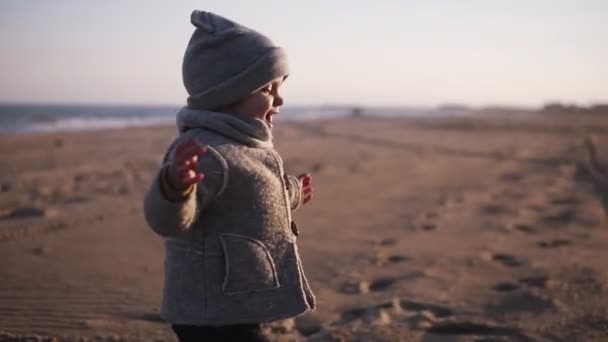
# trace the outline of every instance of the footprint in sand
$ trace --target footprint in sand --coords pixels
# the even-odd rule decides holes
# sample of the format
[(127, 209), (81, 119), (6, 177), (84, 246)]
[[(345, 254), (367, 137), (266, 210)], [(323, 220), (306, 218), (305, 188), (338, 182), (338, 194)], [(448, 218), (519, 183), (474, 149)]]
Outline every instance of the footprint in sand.
[(537, 230), (533, 228), (532, 227), (531, 225), (524, 223), (515, 223), (511, 225), (511, 228), (528, 234), (532, 234), (537, 232)]
[(411, 260), (409, 257), (401, 255), (392, 255), (387, 258), (388, 262), (393, 263), (399, 263), (406, 262)]
[(564, 208), (555, 212), (541, 217), (540, 220), (543, 224), (551, 226), (555, 228), (558, 228), (564, 225), (571, 223), (577, 216), (576, 211), (572, 208)]
[(384, 291), (388, 289), (394, 284), (397, 282), (398, 278), (392, 277), (383, 277), (375, 280), (371, 282), (369, 287), (371, 291), (376, 292), (380, 291)]
[(497, 262), (504, 266), (509, 267), (518, 267), (523, 265), (523, 262), (517, 258), (509, 254), (505, 254), (497, 253), (492, 256), (492, 259)]
[(0, 220), (20, 219), (35, 218), (49, 218), (57, 216), (58, 212), (57, 210), (51, 208), (47, 208), (31, 207), (27, 206), (25, 207), (21, 207), (10, 210), (4, 214), (0, 216)]
[(399, 240), (396, 238), (385, 238), (380, 241), (379, 242), (378, 244), (382, 246), (392, 246), (397, 244)]
[(575, 196), (558, 196), (551, 198), (549, 201), (551, 204), (561, 206), (561, 205), (568, 206), (573, 206), (577, 205), (581, 203), (581, 200)]
[(454, 206), (459, 205), (465, 203), (465, 199), (463, 194), (462, 194), (459, 196), (455, 197), (453, 201), (452, 202), (448, 202), (447, 205), (452, 205)]
[(371, 292), (383, 292), (388, 290), (399, 281), (405, 281), (419, 278), (424, 276), (423, 272), (415, 271), (396, 277), (389, 276), (383, 277), (379, 277), (371, 281), (365, 280), (356, 280), (343, 282), (339, 287), (338, 292), (350, 294), (365, 294)]
[(409, 257), (401, 255), (387, 255), (379, 250), (374, 256), (369, 259), (370, 263), (377, 266), (383, 266), (391, 264), (396, 264), (406, 262), (411, 260)]
[(571, 240), (563, 239), (556, 239), (552, 240), (546, 241), (541, 241), (537, 242), (537, 245), (542, 248), (551, 249), (556, 248), (573, 245), (573, 243)]
[(442, 305), (414, 301), (407, 299), (400, 299), (399, 303), (402, 309), (408, 311), (418, 311), (416, 312), (428, 311), (432, 313), (435, 317), (442, 318), (446, 318), (454, 315), (455, 314), (454, 310)]
[(424, 231), (428, 231), (435, 230), (437, 227), (437, 225), (433, 223), (421, 223), (419, 227), (420, 229)]
[(547, 208), (547, 207), (542, 205), (536, 204), (531, 204), (525, 209), (527, 209), (534, 213), (540, 213), (544, 212)]
[(63, 199), (62, 198), (62, 203), (65, 204), (78, 204), (82, 203), (91, 202), (92, 200), (92, 198), (91, 197), (81, 196), (70, 196), (72, 197), (67, 197)]
[(490, 315), (498, 313), (502, 314), (531, 312), (540, 312), (557, 308), (561, 305), (558, 301), (551, 297), (546, 295), (528, 291), (510, 291), (501, 296), (499, 302), (491, 303), (486, 306), (486, 310)]
[(526, 198), (527, 194), (524, 192), (520, 191), (516, 191), (509, 189), (510, 190), (505, 190), (496, 194), (496, 197), (499, 198), (505, 199), (511, 201), (517, 201)]
[[(492, 336), (492, 339), (486, 341), (504, 341), (501, 339), (496, 339), (500, 337), (518, 338), (517, 340), (526, 338), (518, 328), (505, 326), (501, 326), (490, 323), (461, 321), (462, 322), (438, 322), (434, 324), (426, 330), (429, 333), (440, 335), (464, 335), (487, 336)], [(477, 339), (474, 341), (483, 341)]]
[[(577, 209), (581, 204), (581, 198), (575, 193), (574, 180), (569, 168), (559, 170), (559, 174), (555, 174), (542, 184), (540, 188), (534, 191), (535, 195), (533, 197), (523, 200), (520, 207), (519, 215), (526, 223), (519, 222), (512, 225), (512, 228), (527, 233), (531, 233), (535, 232), (536, 228), (560, 228), (570, 224), (580, 218)], [(548, 249), (554, 247), (547, 245)]]
[(500, 204), (485, 204), (480, 207), (480, 209), (481, 213), (491, 215), (501, 215), (509, 213), (509, 209), (505, 206)]
[(390, 288), (398, 279), (391, 277), (383, 277), (369, 282), (365, 280), (357, 281), (349, 281), (345, 282), (340, 285), (339, 292), (349, 294), (366, 294), (370, 292), (379, 292), (384, 291)]
[(520, 288), (520, 285), (516, 283), (508, 282), (501, 282), (496, 284), (491, 288), (495, 291), (502, 292), (511, 292), (516, 290)]
[(341, 284), (338, 290), (338, 292), (346, 294), (365, 294), (369, 293), (369, 282), (365, 281), (346, 281)]
[(45, 255), (49, 253), (49, 252), (48, 248), (44, 247), (45, 246), (41, 246), (32, 249), (32, 253), (36, 255)]
[(431, 219), (435, 219), (439, 217), (439, 214), (437, 212), (433, 211), (431, 211), (427, 212), (424, 216), (426, 217), (424, 218)]
[(546, 287), (548, 280), (549, 282), (549, 277), (545, 275), (538, 275), (536, 276), (532, 276), (520, 278), (518, 281), (523, 284), (529, 287), (538, 287), (542, 288)]
[(421, 330), (434, 335), (442, 335), (449, 339), (469, 335), (483, 338), (490, 337), (497, 341), (503, 338), (514, 338), (518, 340), (530, 340), (517, 327), (503, 326), (486, 320), (482, 321), (465, 321), (457, 318), (455, 311), (448, 307), (436, 304), (415, 301), (405, 298), (394, 298), (393, 300), (379, 304), (352, 308), (343, 311), (338, 321), (332, 323), (329, 325), (342, 325), (358, 321), (369, 324), (376, 325), (405, 324), (414, 330)]
[(522, 173), (515, 171), (508, 171), (498, 175), (498, 179), (502, 181), (513, 182), (522, 180), (524, 178)]
[(441, 319), (453, 316), (456, 313), (451, 309), (442, 305), (413, 301), (406, 298), (394, 298), (390, 301), (363, 307), (357, 307), (346, 310), (341, 313), (341, 323), (345, 323), (360, 319), (369, 319), (370, 317), (381, 318), (382, 315), (388, 315), (390, 321), (390, 315), (399, 316), (403, 318), (410, 318), (414, 315), (426, 317), (429, 321), (434, 321), (438, 318)]
[(434, 221), (440, 218), (440, 214), (436, 211), (435, 210), (431, 210), (422, 214), (415, 224), (414, 223), (415, 227), (419, 230), (426, 231), (431, 231), (437, 229), (437, 225)]
[(387, 253), (386, 248), (397, 244), (398, 240), (394, 238), (386, 238), (378, 242), (374, 242), (374, 255), (369, 258), (369, 262), (375, 265), (379, 266), (383, 266), (389, 264), (394, 264), (406, 262), (412, 260), (408, 257), (403, 255)]

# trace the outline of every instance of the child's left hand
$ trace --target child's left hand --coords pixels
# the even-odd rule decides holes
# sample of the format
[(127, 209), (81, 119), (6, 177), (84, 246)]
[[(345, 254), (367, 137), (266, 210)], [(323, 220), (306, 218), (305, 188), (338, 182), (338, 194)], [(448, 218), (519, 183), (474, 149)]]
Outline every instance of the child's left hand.
[(305, 204), (311, 200), (313, 196), (312, 179), (311, 175), (306, 173), (307, 174), (302, 174), (297, 177), (300, 181), (301, 189), (303, 193), (303, 204)]

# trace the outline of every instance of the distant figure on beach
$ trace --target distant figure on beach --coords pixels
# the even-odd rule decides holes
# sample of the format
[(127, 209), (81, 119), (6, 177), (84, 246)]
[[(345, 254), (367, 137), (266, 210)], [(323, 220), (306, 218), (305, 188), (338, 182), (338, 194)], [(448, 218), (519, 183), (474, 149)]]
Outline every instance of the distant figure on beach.
[(284, 50), (260, 33), (213, 13), (194, 10), (191, 15), (191, 22), (196, 28), (188, 44), (183, 61), (183, 81), (189, 95), (186, 106), (177, 113), (178, 136), (168, 148), (161, 167), (144, 199), (144, 213), (149, 226), (165, 239), (165, 281), (161, 313), (181, 341), (267, 341), (261, 323), (291, 318), (315, 308), (315, 299), (304, 274), (296, 243), (298, 228), (292, 217), (292, 212), (312, 199), (312, 183), (310, 174), (295, 176), (285, 174), (282, 159), (273, 147), (272, 133), (273, 119), (283, 102), (279, 90), (288, 73), (287, 59)]

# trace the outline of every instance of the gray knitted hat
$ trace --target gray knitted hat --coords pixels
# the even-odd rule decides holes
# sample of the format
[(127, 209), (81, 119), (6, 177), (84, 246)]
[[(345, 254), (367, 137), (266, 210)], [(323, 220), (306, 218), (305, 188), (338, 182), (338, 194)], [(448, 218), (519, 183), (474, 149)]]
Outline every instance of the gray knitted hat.
[(189, 96), (187, 101), (190, 108), (213, 110), (233, 103), (254, 92), (273, 80), (288, 75), (287, 58), (282, 48), (275, 46), (270, 39), (255, 31), (213, 13), (195, 10), (191, 15), (191, 22), (196, 28), (188, 44), (183, 60), (182, 71), (183, 81)]

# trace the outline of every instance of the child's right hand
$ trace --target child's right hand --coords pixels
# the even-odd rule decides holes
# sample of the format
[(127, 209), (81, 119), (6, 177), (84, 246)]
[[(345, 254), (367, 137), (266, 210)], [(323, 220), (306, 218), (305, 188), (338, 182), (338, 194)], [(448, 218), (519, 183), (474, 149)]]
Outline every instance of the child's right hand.
[(201, 146), (193, 139), (189, 139), (176, 147), (174, 159), (172, 163), (168, 165), (168, 179), (170, 186), (179, 191), (184, 190), (204, 179), (204, 175), (198, 171), (198, 154), (206, 152), (206, 148)]

